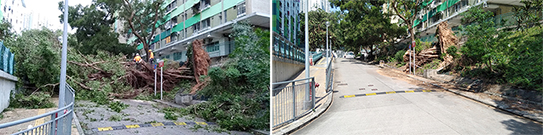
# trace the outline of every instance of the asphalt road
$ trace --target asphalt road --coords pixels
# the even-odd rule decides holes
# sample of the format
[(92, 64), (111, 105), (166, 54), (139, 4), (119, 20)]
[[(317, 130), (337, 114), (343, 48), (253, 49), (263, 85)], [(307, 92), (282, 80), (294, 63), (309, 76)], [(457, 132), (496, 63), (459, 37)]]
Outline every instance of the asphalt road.
[(375, 66), (366, 64), (350, 59), (338, 58), (334, 66), (337, 67), (335, 81), (337, 85), (334, 95), (334, 101), (328, 111), (305, 127), (293, 133), (296, 134), (320, 134), (324, 135), (337, 134), (542, 134), (543, 130), (542, 125), (487, 106), (465, 98), (446, 92), (436, 89), (439, 92), (423, 92), (383, 94), (345, 98), (339, 98), (346, 95), (398, 91), (416, 91), (429, 90), (396, 79), (380, 75), (376, 72), (379, 68)]

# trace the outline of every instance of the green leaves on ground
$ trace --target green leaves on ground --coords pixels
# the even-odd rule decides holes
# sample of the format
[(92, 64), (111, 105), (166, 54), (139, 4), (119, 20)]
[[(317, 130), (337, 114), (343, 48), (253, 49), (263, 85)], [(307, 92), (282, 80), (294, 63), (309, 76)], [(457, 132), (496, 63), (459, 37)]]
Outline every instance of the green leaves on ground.
[(15, 94), (10, 100), (10, 107), (17, 108), (27, 108), (31, 109), (46, 108), (50, 108), (55, 107), (55, 104), (50, 101), (51, 96), (48, 94), (41, 92), (37, 92), (28, 96), (27, 96), (23, 94)]
[(130, 106), (119, 101), (115, 101), (117, 102), (113, 102), (109, 104), (109, 108), (114, 111), (118, 113), (122, 110), (127, 108)]

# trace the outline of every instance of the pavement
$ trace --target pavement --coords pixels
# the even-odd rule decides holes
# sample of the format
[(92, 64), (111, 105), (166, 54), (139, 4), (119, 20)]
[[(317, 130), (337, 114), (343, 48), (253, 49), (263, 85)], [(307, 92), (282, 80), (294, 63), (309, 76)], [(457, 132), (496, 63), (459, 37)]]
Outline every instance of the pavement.
[[(0, 123), (5, 123), (31, 117), (53, 111), (59, 108), (56, 106), (52, 108), (34, 109), (17, 108), (10, 110), (2, 112), (4, 116), (4, 118), (0, 119)], [(0, 129), (0, 135), (8, 134), (12, 134), (23, 130), (26, 130), (29, 126), (34, 127), (42, 124), (47, 121), (51, 120), (50, 117), (43, 117), (43, 118), (28, 122), (17, 125), (11, 127)], [(79, 133), (77, 129), (76, 128), (75, 122), (72, 121), (72, 126), (71, 135), (79, 135)], [(56, 105), (58, 105), (58, 98), (51, 98), (50, 101), (54, 103)], [(39, 130), (35, 130), (36, 133)]]
[(109, 109), (109, 107), (105, 105), (97, 105), (96, 103), (88, 101), (76, 101), (75, 111), (83, 129), (85, 134), (92, 135), (107, 135), (111, 134), (120, 135), (127, 135), (140, 134), (145, 135), (150, 134), (163, 135), (179, 134), (192, 135), (190, 134), (198, 135), (202, 134), (209, 135), (236, 134), (235, 135), (251, 134), (246, 132), (233, 131), (223, 132), (215, 132), (214, 129), (218, 129), (218, 125), (199, 118), (185, 117), (180, 117), (176, 120), (169, 120), (164, 118), (165, 114), (159, 110), (170, 106), (152, 101), (148, 101), (129, 99), (124, 99), (122, 100), (116, 100), (128, 105), (128, 108), (122, 110), (118, 113)]
[[(338, 92), (333, 94), (334, 102), (326, 112), (307, 125), (299, 130), (293, 132), (293, 134), (403, 134), (543, 134), (543, 126), (539, 123), (513, 115), (511, 114), (454, 94), (449, 92), (445, 92), (441, 89), (429, 89), (425, 87), (413, 85), (399, 79), (384, 76), (377, 73), (378, 67), (351, 59), (338, 58), (334, 64), (335, 72), (335, 81), (337, 85), (334, 90)], [(348, 95), (368, 95), (366, 96), (350, 96)], [(393, 93), (393, 92), (404, 91), (404, 93)], [(371, 93), (385, 93), (383, 94), (373, 94)]]

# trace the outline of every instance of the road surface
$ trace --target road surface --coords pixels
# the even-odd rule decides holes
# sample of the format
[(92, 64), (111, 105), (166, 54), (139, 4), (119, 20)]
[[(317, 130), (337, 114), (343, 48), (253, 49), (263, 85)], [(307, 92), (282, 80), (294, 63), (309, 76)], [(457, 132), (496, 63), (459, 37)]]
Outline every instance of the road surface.
[[(379, 68), (375, 66), (366, 64), (352, 59), (338, 58), (335, 63), (336, 73), (335, 81), (337, 85), (334, 95), (334, 101), (328, 111), (318, 118), (306, 126), (293, 133), (296, 134), (372, 134), (543, 134), (542, 125), (487, 106), (465, 98), (437, 89), (428, 89), (409, 84), (400, 80), (380, 75), (376, 72)], [(368, 93), (377, 93), (376, 95), (360, 96)], [(430, 92), (426, 90), (438, 90), (435, 92)], [(399, 93), (406, 91), (410, 93)], [(396, 90), (397, 93), (391, 93)]]

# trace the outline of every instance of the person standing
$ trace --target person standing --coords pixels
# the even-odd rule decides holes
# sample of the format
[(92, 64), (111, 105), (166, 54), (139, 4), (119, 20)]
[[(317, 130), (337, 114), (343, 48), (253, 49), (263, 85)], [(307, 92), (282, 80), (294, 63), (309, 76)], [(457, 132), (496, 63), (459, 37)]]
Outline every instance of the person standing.
[(151, 49), (149, 49), (149, 56), (150, 54), (149, 60), (149, 62), (152, 66), (154, 59), (154, 55)]

